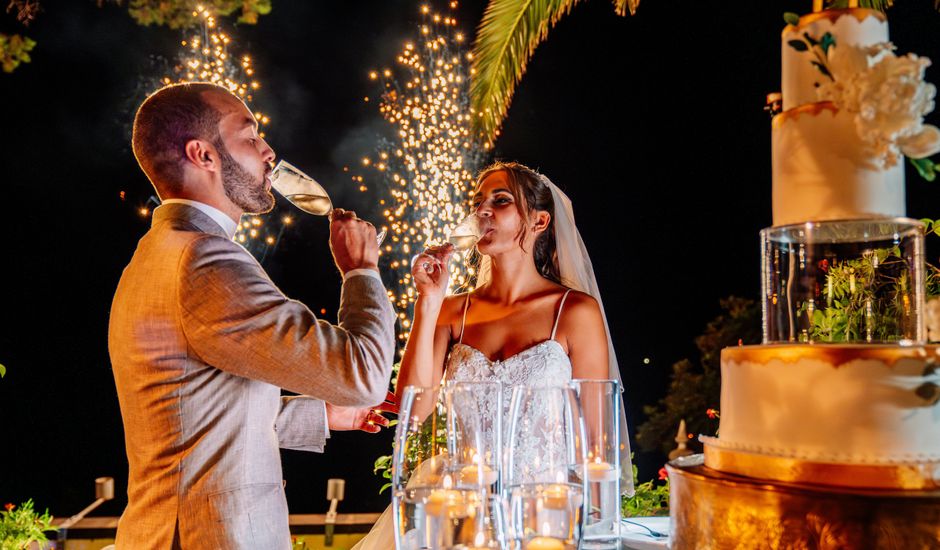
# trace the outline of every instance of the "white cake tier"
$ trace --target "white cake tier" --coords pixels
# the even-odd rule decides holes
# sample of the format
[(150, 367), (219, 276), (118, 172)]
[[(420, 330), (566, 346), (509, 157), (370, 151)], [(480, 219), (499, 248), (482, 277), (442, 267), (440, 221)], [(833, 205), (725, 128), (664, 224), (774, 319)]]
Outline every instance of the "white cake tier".
[(798, 51), (789, 45), (789, 41), (803, 39), (804, 33), (819, 41), (826, 32), (831, 33), (835, 39), (836, 46), (845, 45), (865, 47), (878, 43), (888, 41), (888, 25), (885, 16), (879, 11), (860, 8), (828, 10), (802, 16), (798, 26), (787, 25), (782, 32), (782, 109), (786, 110), (819, 100), (816, 91), (816, 84), (828, 79), (811, 62), (817, 59), (812, 51)]
[(774, 116), (772, 134), (773, 222), (775, 226), (814, 221), (887, 217), (903, 217), (905, 213), (904, 177), (903, 162), (885, 169), (858, 137), (851, 115), (837, 110), (829, 101), (805, 105)]
[[(812, 462), (854, 465), (890, 465), (940, 462), (940, 406), (934, 393), (940, 385), (940, 348), (935, 346), (864, 345), (762, 345), (722, 349), (721, 362), (722, 377), (719, 439), (712, 443), (719, 448)], [(935, 475), (940, 480), (939, 463)]]

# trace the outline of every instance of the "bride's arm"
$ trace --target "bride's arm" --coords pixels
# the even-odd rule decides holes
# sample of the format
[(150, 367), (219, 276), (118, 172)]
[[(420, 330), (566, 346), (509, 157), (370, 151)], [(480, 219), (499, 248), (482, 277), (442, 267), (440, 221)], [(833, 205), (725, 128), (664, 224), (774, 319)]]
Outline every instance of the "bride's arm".
[(579, 292), (572, 292), (566, 302), (559, 324), (559, 331), (567, 343), (568, 355), (572, 365), (572, 378), (577, 379), (606, 379), (610, 378), (608, 344), (602, 315), (596, 300), (589, 295)]
[[(447, 264), (453, 249), (449, 247), (441, 249), (432, 249), (415, 257), (412, 263), (412, 277), (418, 293), (414, 308), (414, 316), (408, 341), (406, 345), (396, 385), (396, 398), (400, 402), (405, 386), (437, 387), (443, 375), (443, 365), (447, 347), (450, 340), (450, 329), (449, 316), (446, 311), (453, 300), (444, 298), (449, 282)], [(430, 272), (426, 269), (426, 265), (432, 268)]]
[[(572, 364), (572, 376), (576, 379), (601, 380), (610, 379), (608, 345), (603, 318), (596, 300), (585, 294), (572, 292), (567, 301), (576, 300), (571, 309), (566, 303), (559, 329), (564, 328), (568, 346), (569, 357)], [(583, 416), (586, 429), (591, 433), (588, 439), (594, 445), (606, 439), (606, 428), (601, 415), (603, 408), (593, 401), (600, 396), (595, 393), (582, 394)], [(593, 456), (592, 461), (605, 460), (597, 454), (599, 450), (589, 447), (588, 452)], [(600, 501), (597, 495), (592, 495), (593, 506), (600, 506)]]

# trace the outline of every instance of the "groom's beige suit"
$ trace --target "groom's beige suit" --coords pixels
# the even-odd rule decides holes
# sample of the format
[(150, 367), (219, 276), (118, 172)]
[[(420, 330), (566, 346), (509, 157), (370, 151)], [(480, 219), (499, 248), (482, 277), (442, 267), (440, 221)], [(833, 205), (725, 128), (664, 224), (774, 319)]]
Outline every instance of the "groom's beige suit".
[[(287, 298), (270, 280), (260, 265), (207, 214), (186, 204), (167, 204), (155, 210), (151, 230), (143, 237), (117, 288), (111, 312), (109, 348), (123, 419), (129, 468), (128, 505), (118, 525), (117, 549), (213, 549), (277, 550), (290, 548), (287, 511), (278, 447), (321, 452), (328, 436), (324, 400), (337, 405), (369, 407), (380, 403), (385, 395), (393, 363), (395, 317), (380, 279), (367, 275), (349, 276), (343, 284), (337, 327), (316, 319), (307, 306)], [(280, 387), (304, 396), (281, 397)]]

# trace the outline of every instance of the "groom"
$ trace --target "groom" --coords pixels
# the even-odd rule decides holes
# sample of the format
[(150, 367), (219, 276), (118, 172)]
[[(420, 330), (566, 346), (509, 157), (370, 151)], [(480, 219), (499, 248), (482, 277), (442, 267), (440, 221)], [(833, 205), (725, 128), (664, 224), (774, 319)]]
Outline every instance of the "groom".
[[(232, 240), (241, 214), (270, 211), (274, 203), (269, 177), (275, 153), (259, 135), (255, 119), (242, 101), (222, 87), (204, 83), (167, 86), (144, 100), (134, 120), (133, 149), (138, 162), (163, 201), (122, 276), (113, 301), (109, 331), (109, 348), (123, 420), (129, 469), (128, 505), (118, 525), (117, 549), (290, 549), (288, 518), (278, 447), (321, 452), (331, 429), (377, 431), (388, 422), (371, 408), (384, 401), (393, 363), (395, 317), (377, 270), (376, 229), (350, 212), (335, 210), (331, 218), (330, 246), (343, 281), (338, 327), (316, 319), (308, 308), (281, 293), (254, 258)], [(281, 388), (304, 395), (281, 398)]]

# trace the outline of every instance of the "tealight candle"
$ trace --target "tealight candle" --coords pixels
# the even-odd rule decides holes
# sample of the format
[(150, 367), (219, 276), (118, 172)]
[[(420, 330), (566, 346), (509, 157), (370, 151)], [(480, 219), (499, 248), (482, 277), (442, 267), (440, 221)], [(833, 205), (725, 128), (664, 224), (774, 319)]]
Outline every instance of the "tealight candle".
[(435, 489), (429, 494), (425, 503), (425, 512), (429, 515), (443, 515), (449, 512), (451, 508), (456, 506), (461, 503), (462, 495), (459, 491), (448, 489)]
[(618, 474), (615, 468), (610, 463), (604, 462), (591, 462), (587, 464), (587, 477), (590, 482), (607, 482), (616, 480)]
[(540, 495), (543, 507), (547, 509), (566, 509), (569, 504), (569, 490), (567, 486), (560, 484), (553, 484), (545, 488)]
[(526, 550), (564, 550), (564, 545), (560, 540), (548, 537), (540, 537), (532, 538), (526, 546)]
[[(497, 472), (486, 466), (469, 465), (462, 468), (460, 472), (460, 478), (461, 484), (470, 485), (482, 485), (486, 486), (491, 485), (497, 481)], [(480, 483), (481, 472), (482, 470), (482, 483)]]

